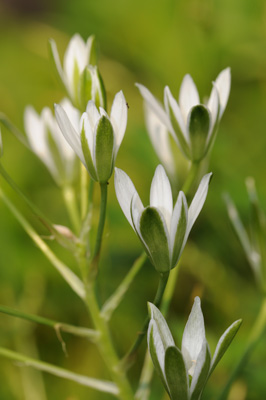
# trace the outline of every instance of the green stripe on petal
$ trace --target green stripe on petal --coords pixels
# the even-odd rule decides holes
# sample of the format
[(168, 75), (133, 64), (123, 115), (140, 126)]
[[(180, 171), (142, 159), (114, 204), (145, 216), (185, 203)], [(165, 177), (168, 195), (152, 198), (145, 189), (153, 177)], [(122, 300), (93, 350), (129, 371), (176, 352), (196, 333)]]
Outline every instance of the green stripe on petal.
[(199, 161), (203, 158), (205, 154), (206, 144), (209, 132), (210, 124), (210, 114), (208, 110), (205, 106), (201, 105), (197, 105), (191, 109), (191, 111), (188, 117), (188, 129), (190, 138), (191, 148), (191, 156), (194, 161)]
[(172, 400), (188, 400), (188, 379), (185, 364), (181, 353), (179, 349), (175, 346), (170, 346), (172, 347), (168, 347), (165, 353), (165, 375), (168, 386), (170, 392), (170, 396)]
[(165, 223), (161, 215), (157, 209), (152, 207), (146, 207), (141, 215), (140, 224), (140, 231), (143, 239), (145, 243), (149, 250), (150, 255), (155, 268), (159, 272), (165, 272), (170, 270), (170, 262), (168, 240)]
[(95, 156), (96, 168), (98, 178), (99, 182), (103, 183), (107, 182), (110, 177), (112, 173), (113, 167), (113, 158), (114, 138), (114, 134), (112, 125), (108, 118), (104, 116), (102, 116), (99, 121), (96, 130)]
[(82, 150), (87, 167), (88, 171), (90, 174), (93, 180), (98, 181), (97, 175), (95, 169), (92, 158), (91, 153), (87, 140), (84, 127), (84, 124), (83, 124), (80, 137)]
[[(187, 206), (186, 199), (183, 193), (184, 192), (180, 192), (177, 202), (174, 209), (171, 223), (171, 248), (172, 252), (171, 257), (171, 268), (175, 267), (180, 257), (187, 228), (187, 218), (188, 220), (187, 211)], [(177, 227), (173, 226), (177, 224)], [(174, 236), (172, 239), (172, 234)], [(173, 245), (172, 243), (173, 239)]]

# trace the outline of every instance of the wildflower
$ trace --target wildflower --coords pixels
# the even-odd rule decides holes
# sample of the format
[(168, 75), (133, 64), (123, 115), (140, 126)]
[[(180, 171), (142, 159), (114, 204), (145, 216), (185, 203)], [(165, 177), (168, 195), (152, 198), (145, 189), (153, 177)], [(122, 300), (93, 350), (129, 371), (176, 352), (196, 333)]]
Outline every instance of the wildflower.
[(162, 381), (171, 399), (194, 400), (199, 400), (208, 379), (230, 344), (237, 332), (242, 322), (241, 320), (235, 321), (223, 334), (220, 338), (216, 347), (213, 358), (212, 359), (205, 333), (204, 320), (201, 308), (199, 297), (196, 297), (183, 334), (181, 350), (175, 345), (172, 335), (166, 322), (162, 314), (153, 304), (149, 303), (150, 321), (148, 331), (148, 347), (154, 366)]
[(213, 85), (210, 97), (206, 105), (201, 104), (198, 92), (194, 82), (190, 75), (186, 75), (182, 82), (179, 95), (179, 105), (173, 96), (168, 86), (165, 87), (164, 94), (164, 108), (156, 98), (143, 85), (137, 84), (138, 87), (145, 101), (156, 113), (188, 159), (197, 162), (204, 158), (208, 151), (215, 137), (217, 127), (226, 107), (230, 90), (231, 80), (230, 69), (228, 68), (220, 73)]
[(60, 105), (55, 105), (55, 112), (58, 124), (63, 134), (68, 142), (87, 169), (93, 179), (101, 183), (107, 182), (111, 175), (114, 167), (115, 160), (125, 132), (127, 121), (127, 106), (122, 90), (115, 96), (109, 117), (103, 108), (98, 109), (93, 101), (89, 101), (86, 110), (87, 111), (82, 114), (78, 130), (74, 127), (69, 119), (67, 114)]
[(115, 171), (115, 188), (118, 201), (126, 217), (140, 239), (156, 270), (160, 272), (166, 272), (175, 267), (181, 255), (192, 227), (202, 208), (206, 198), (210, 179), (212, 174), (210, 173), (203, 177), (196, 193), (189, 208), (184, 193), (180, 191), (174, 208), (170, 183), (163, 167), (159, 165), (156, 170), (152, 181), (150, 193), (150, 205), (145, 209), (132, 182), (125, 172), (117, 168)]
[(89, 100), (92, 100), (99, 106), (105, 107), (106, 100), (105, 97), (105, 91), (102, 80), (96, 65), (95, 67), (94, 44), (94, 36), (90, 36), (85, 42), (79, 34), (75, 34), (71, 39), (64, 55), (63, 67), (62, 68), (56, 44), (53, 40), (50, 40), (50, 47), (53, 60), (59, 76), (69, 96), (74, 104), (81, 107), (85, 107)]
[[(33, 151), (42, 161), (46, 166), (57, 183), (60, 185), (67, 183), (71, 183), (75, 177), (76, 155), (63, 137), (51, 110), (47, 107), (43, 108), (39, 116), (32, 106), (28, 106), (25, 110), (24, 117), (24, 121), (25, 129), (30, 146)], [(77, 127), (79, 119), (79, 111), (73, 107), (69, 100), (65, 99), (61, 102), (61, 106), (66, 110), (73, 125)]]

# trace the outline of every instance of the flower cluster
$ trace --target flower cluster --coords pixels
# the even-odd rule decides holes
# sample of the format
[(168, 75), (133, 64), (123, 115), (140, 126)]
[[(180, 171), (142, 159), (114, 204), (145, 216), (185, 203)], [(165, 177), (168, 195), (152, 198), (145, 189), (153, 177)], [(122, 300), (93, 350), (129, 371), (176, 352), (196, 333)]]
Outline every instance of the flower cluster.
[(171, 399), (194, 400), (199, 400), (208, 379), (230, 344), (237, 332), (242, 322), (241, 320), (235, 321), (223, 334), (220, 338), (216, 347), (213, 358), (211, 356), (208, 343), (205, 334), (204, 318), (201, 310), (200, 299), (196, 297), (183, 334), (181, 350), (175, 345), (172, 335), (166, 322), (162, 314), (153, 304), (149, 303), (150, 321), (148, 331), (148, 347), (154, 366), (162, 381)]

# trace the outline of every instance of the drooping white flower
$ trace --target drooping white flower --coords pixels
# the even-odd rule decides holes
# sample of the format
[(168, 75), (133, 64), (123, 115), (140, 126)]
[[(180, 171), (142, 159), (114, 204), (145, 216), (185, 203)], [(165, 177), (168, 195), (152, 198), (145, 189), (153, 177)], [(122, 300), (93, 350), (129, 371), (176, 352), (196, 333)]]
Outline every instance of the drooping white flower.
[(215, 137), (215, 133), (219, 122), (225, 110), (230, 92), (231, 80), (230, 68), (226, 68), (218, 76), (213, 85), (210, 97), (207, 104), (201, 104), (198, 92), (194, 82), (190, 75), (187, 74), (184, 78), (181, 85), (179, 95), (179, 104), (174, 98), (168, 86), (165, 87), (164, 94), (164, 107), (143, 85), (137, 84), (138, 87), (145, 101), (153, 110), (174, 138), (187, 158), (193, 161), (200, 161), (207, 153)]
[(230, 344), (237, 332), (241, 324), (241, 320), (235, 321), (224, 333), (220, 338), (216, 347), (213, 359), (211, 356), (208, 343), (205, 334), (204, 318), (201, 310), (200, 299), (196, 297), (183, 334), (181, 350), (176, 346), (169, 328), (163, 316), (157, 307), (149, 303), (150, 320), (147, 337), (149, 350), (155, 369), (161, 378), (166, 389), (171, 399), (198, 400), (201, 398), (202, 392), (208, 379)]
[[(44, 108), (39, 115), (32, 106), (27, 106), (24, 115), (24, 124), (29, 144), (34, 153), (39, 157), (46, 166), (55, 180), (60, 185), (73, 181), (75, 174), (76, 155), (63, 137), (51, 110), (47, 107)], [(77, 127), (80, 115), (79, 111), (73, 107), (71, 103), (68, 99), (64, 99), (60, 104), (65, 109), (73, 125)]]
[(115, 95), (109, 118), (104, 108), (97, 109), (93, 101), (89, 101), (86, 110), (81, 117), (78, 129), (74, 127), (69, 119), (67, 114), (60, 105), (55, 105), (55, 112), (58, 124), (63, 134), (68, 142), (87, 169), (93, 179), (100, 182), (107, 182), (111, 175), (114, 167), (115, 160), (125, 132), (127, 121), (127, 106), (122, 90)]
[(71, 39), (65, 52), (63, 64), (63, 68), (61, 63), (56, 44), (53, 39), (50, 41), (52, 53), (58, 73), (71, 96), (74, 97), (76, 85), (76, 82), (80, 75), (83, 71), (86, 66), (90, 64), (90, 58), (92, 46), (94, 38), (93, 36), (89, 36), (86, 43), (79, 34), (75, 34)]
[(142, 242), (156, 269), (160, 272), (165, 272), (175, 267), (183, 250), (192, 227), (202, 208), (207, 195), (210, 179), (212, 174), (210, 173), (204, 176), (201, 182), (189, 208), (184, 193), (180, 191), (175, 205), (173, 206), (172, 192), (169, 180), (163, 167), (159, 165), (156, 170), (152, 181), (150, 193), (150, 205), (144, 208), (139, 196), (132, 182), (125, 172), (117, 168), (115, 170), (115, 188), (118, 201), (126, 217)]

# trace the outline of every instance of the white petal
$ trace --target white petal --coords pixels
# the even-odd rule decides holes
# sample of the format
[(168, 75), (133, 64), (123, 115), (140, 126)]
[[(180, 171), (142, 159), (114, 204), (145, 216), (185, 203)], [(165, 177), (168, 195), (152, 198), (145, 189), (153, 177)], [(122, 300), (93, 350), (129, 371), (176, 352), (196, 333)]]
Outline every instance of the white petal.
[(157, 359), (159, 363), (162, 375), (164, 376), (165, 383), (167, 386), (167, 382), (165, 374), (165, 348), (159, 331), (158, 326), (155, 320), (151, 320), (149, 324), (147, 335), (148, 339), (148, 346), (150, 354), (151, 354), (150, 343), (150, 336), (152, 331), (152, 333), (153, 341), (155, 346)]
[(71, 39), (65, 53), (64, 60), (64, 68), (66, 79), (71, 95), (75, 94), (74, 93), (74, 80), (73, 82), (74, 74), (74, 69), (77, 67), (79, 71), (79, 75), (83, 70), (88, 62), (88, 56), (85, 42), (84, 41), (79, 34), (75, 34)]
[(210, 137), (213, 132), (214, 125), (216, 124), (218, 116), (219, 106), (219, 97), (217, 88), (215, 83), (214, 82), (213, 86), (209, 100), (207, 106), (210, 111), (211, 115), (211, 121), (208, 138), (207, 137), (207, 142), (209, 141)]
[(220, 109), (219, 118), (221, 118), (223, 114), (227, 104), (230, 92), (231, 84), (231, 72), (229, 67), (220, 72), (215, 82), (216, 86), (218, 90), (220, 102)]
[(181, 84), (179, 95), (179, 102), (180, 108), (186, 125), (187, 117), (192, 107), (196, 105), (200, 104), (200, 101), (198, 92), (195, 84), (192, 78), (188, 73), (183, 79), (182, 83)]
[(52, 54), (55, 64), (57, 71), (64, 85), (67, 86), (65, 78), (65, 74), (64, 74), (59, 56), (57, 47), (56, 42), (52, 39), (50, 39), (50, 43)]
[(184, 331), (182, 341), (182, 346), (181, 350), (184, 358), (187, 369), (188, 370), (196, 363), (197, 359), (202, 348), (203, 343), (206, 339), (205, 334), (204, 320), (203, 315), (201, 310), (200, 301), (199, 297), (196, 297), (190, 314), (186, 325)]
[(114, 157), (116, 157), (119, 148), (123, 139), (125, 132), (127, 123), (127, 119), (128, 109), (127, 107), (125, 98), (122, 91), (121, 91), (116, 94), (116, 95), (113, 102), (110, 115), (110, 119), (114, 130), (115, 140), (115, 152)]
[(85, 111), (82, 115), (80, 122), (80, 132), (84, 127), (85, 134), (90, 152), (94, 168), (96, 168), (95, 153), (95, 139), (94, 128), (91, 126), (88, 114)]
[[(180, 191), (174, 208), (171, 221), (170, 236), (170, 254), (172, 255), (174, 248), (175, 238), (179, 221), (181, 213), (183, 203), (186, 211), (186, 221), (188, 218), (188, 209), (186, 197), (182, 191)], [(183, 246), (180, 248), (183, 249)], [(181, 255), (181, 250), (180, 253)]]
[(144, 209), (144, 207), (139, 196), (137, 192), (136, 191), (133, 195), (131, 202), (131, 209), (130, 209), (132, 221), (133, 223), (133, 227), (136, 231), (146, 248), (149, 254), (149, 250), (146, 245), (145, 242), (142, 237), (140, 230), (140, 221), (141, 215)]
[(82, 150), (80, 139), (80, 136), (74, 128), (68, 118), (65, 111), (64, 110), (60, 105), (55, 105), (55, 113), (57, 121), (62, 133), (69, 144), (80, 159), (85, 166), (87, 168), (86, 164)]
[(175, 346), (175, 345), (171, 332), (165, 319), (159, 309), (153, 304), (149, 302), (148, 305), (150, 312), (151, 320), (155, 321), (158, 327), (161, 338), (162, 337), (164, 343), (164, 347), (166, 350), (166, 348), (171, 346)]
[(134, 185), (131, 180), (125, 172), (120, 169), (116, 168), (115, 169), (115, 175), (114, 180), (115, 188), (117, 199), (124, 214), (134, 230), (135, 230), (132, 219), (131, 214), (131, 207), (132, 199), (135, 193), (137, 193), (137, 192)]
[[(192, 393), (197, 383), (199, 378), (202, 371), (203, 366), (206, 360), (206, 358), (211, 358), (208, 344), (206, 339), (202, 342), (202, 347), (197, 358), (197, 361), (193, 365), (189, 372), (192, 377), (192, 379), (190, 387), (190, 393)], [(206, 376), (207, 378), (208, 373), (207, 371)]]
[(175, 163), (169, 140), (169, 135), (167, 129), (148, 104), (149, 103), (145, 103), (145, 107), (144, 108), (146, 124), (148, 132), (150, 139), (159, 159), (167, 170), (170, 175), (175, 175)]
[(87, 105), (86, 110), (86, 114), (87, 112), (89, 120), (91, 127), (91, 128), (93, 131), (95, 127), (98, 122), (99, 118), (100, 120), (101, 115), (98, 110), (95, 104), (92, 100), (90, 100)]
[(30, 146), (35, 154), (39, 157), (49, 170), (56, 180), (59, 180), (58, 172), (51, 154), (50, 149), (48, 145), (47, 138), (47, 130), (44, 123), (43, 118), (37, 114), (33, 107), (29, 106), (25, 109), (24, 118), (24, 123), (25, 129), (29, 142)]
[(170, 232), (170, 228), (173, 209), (173, 202), (171, 186), (168, 178), (162, 165), (159, 165), (156, 169), (152, 182), (150, 192), (150, 206), (158, 208), (161, 212), (165, 220), (169, 236)]
[(202, 179), (200, 183), (197, 191), (190, 205), (188, 212), (188, 224), (187, 228), (186, 237), (187, 238), (193, 225), (199, 214), (203, 206), (207, 196), (209, 185), (210, 180), (212, 175), (212, 173), (210, 173), (205, 175)]
[(173, 131), (171, 124), (171, 123), (167, 114), (163, 108), (162, 104), (157, 100), (147, 88), (140, 84), (135, 83), (137, 84), (136, 85), (140, 91), (141, 94), (144, 99), (153, 110), (154, 112), (169, 131)]
[[(184, 137), (188, 144), (189, 144), (189, 137), (188, 132), (186, 126), (186, 121), (183, 116), (181, 112), (180, 108), (172, 94), (168, 86), (166, 86), (164, 92), (164, 101), (165, 107), (169, 117), (170, 119), (170, 106), (179, 125), (180, 129), (184, 136)], [(173, 136), (176, 141), (177, 137), (175, 133)]]

